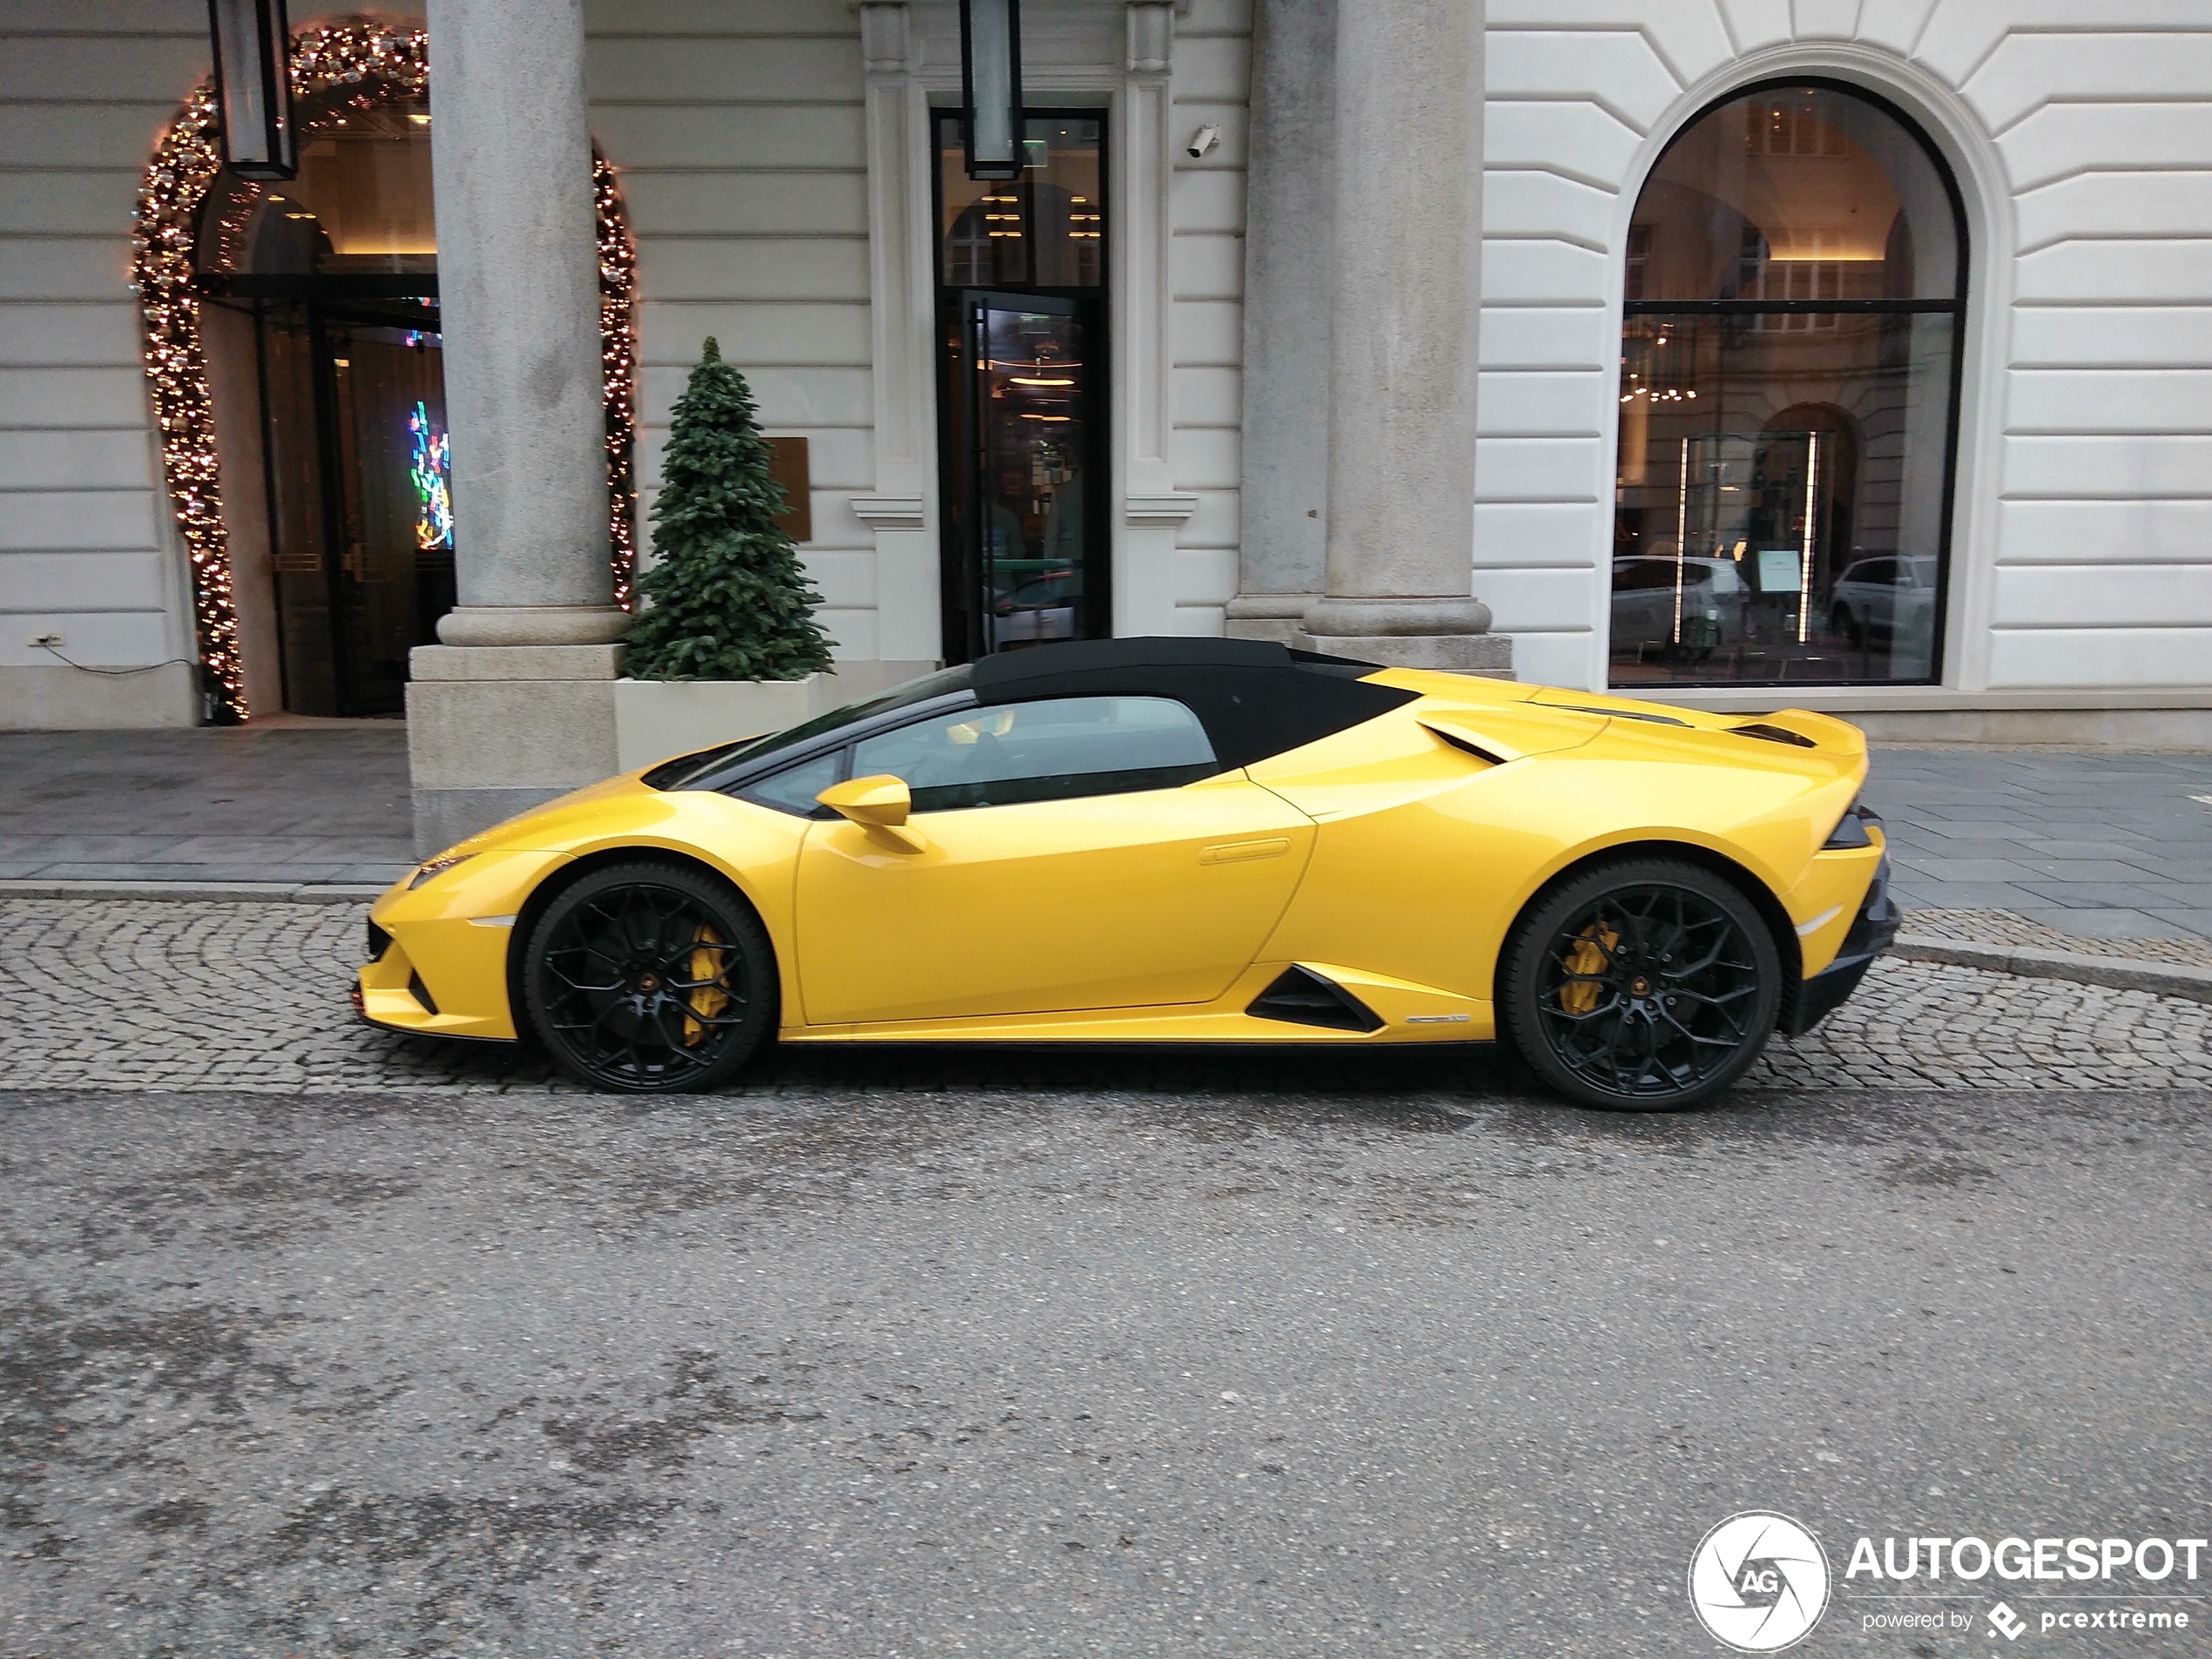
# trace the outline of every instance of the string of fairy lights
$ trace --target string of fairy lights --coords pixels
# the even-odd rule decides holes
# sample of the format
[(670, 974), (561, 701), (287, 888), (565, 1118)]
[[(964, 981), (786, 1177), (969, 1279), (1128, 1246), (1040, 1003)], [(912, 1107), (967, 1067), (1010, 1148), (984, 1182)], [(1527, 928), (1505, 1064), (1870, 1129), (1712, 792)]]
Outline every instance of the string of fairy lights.
[(610, 550), (616, 604), (630, 610), (636, 561), (634, 451), (636, 386), (638, 345), (635, 311), (637, 255), (612, 166), (594, 152), (594, 190), (598, 244), (602, 350), (605, 389), (605, 438), (610, 512)]
[[(248, 718), (223, 494), (195, 280), (201, 208), (222, 169), (219, 114), (212, 79), (195, 87), (155, 145), (133, 209), (132, 287), (140, 300), (145, 330), (144, 359), (160, 438), (165, 480), (190, 562), (196, 638), (219, 719)], [(636, 254), (614, 170), (595, 152), (594, 172), (610, 509), (610, 556), (617, 602), (629, 608), (635, 559)], [(312, 27), (294, 36), (289, 67), (294, 100), (336, 91), (324, 118), (427, 96), (428, 33), (355, 18)], [(217, 227), (216, 246), (226, 265), (235, 262), (240, 236), (264, 187), (247, 184)]]

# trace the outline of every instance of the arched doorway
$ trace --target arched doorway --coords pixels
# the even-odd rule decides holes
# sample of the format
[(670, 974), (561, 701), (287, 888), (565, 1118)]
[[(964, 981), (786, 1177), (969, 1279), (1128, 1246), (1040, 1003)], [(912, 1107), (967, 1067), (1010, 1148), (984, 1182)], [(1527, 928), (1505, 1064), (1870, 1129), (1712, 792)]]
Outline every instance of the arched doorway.
[(1611, 611), (1610, 678), (1615, 685), (1910, 683), (1936, 678), (1946, 570), (1966, 272), (1964, 219), (1952, 181), (1925, 138), (1886, 103), (1843, 85), (1791, 81), (1730, 96), (1693, 121), (1662, 154), (1636, 204), (1627, 252)]
[[(447, 493), (425, 32), (356, 19), (304, 30), (293, 37), (289, 62), (301, 164), (295, 180), (266, 184), (240, 179), (222, 166), (212, 87), (198, 87), (158, 144), (139, 190), (133, 259), (167, 484), (191, 559), (196, 629), (212, 718), (239, 720), (255, 705), (321, 714), (395, 713), (402, 703), (408, 649), (428, 641), (453, 595), (453, 503)], [(618, 600), (626, 604), (633, 556), (634, 253), (610, 168), (594, 155), (610, 505), (610, 551)]]
[[(226, 448), (239, 458), (260, 452), (266, 555), (253, 575), (265, 583), (284, 709), (326, 717), (394, 714), (403, 710), (409, 650), (435, 640), (436, 622), (455, 603), (453, 520), (447, 467), (428, 104), (421, 98), (395, 98), (362, 110), (324, 95), (297, 108), (303, 133), (296, 179), (266, 185), (219, 173), (200, 213), (199, 266), (211, 293), (202, 328), (217, 385), (245, 391), (247, 353), (260, 430), (234, 435)], [(251, 669), (257, 594), (246, 592), (246, 503), (232, 492), (233, 559)]]

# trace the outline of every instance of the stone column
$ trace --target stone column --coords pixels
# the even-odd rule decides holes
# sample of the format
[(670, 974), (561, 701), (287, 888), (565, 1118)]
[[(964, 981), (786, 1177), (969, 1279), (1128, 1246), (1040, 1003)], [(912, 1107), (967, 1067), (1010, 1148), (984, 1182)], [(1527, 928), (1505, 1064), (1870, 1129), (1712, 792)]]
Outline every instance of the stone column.
[(1226, 631), (1231, 637), (1293, 640), (1325, 585), (1329, 425), (1331, 234), (1335, 159), (1332, 140), (1336, 12), (1332, 0), (1258, 0), (1254, 15), (1248, 153), (1241, 428), (1242, 474), (1239, 591), (1228, 605)]
[(446, 404), (451, 447), (460, 606), (440, 624), (440, 639), (451, 645), (551, 645), (609, 642), (621, 637), (627, 618), (613, 604), (608, 548), (597, 257), (584, 73), (582, 0), (429, 0), (433, 152)]
[(1325, 597), (1305, 614), (1305, 629), (1318, 648), (1406, 666), (1494, 673), (1510, 671), (1510, 642), (1488, 634), (1489, 609), (1470, 595), (1480, 294), (1484, 8), (1480, 0), (1339, 0), (1334, 81), (1335, 172)]
[(417, 842), (425, 852), (615, 770), (613, 687), (627, 616), (611, 602), (597, 246), (581, 0), (429, 0), (430, 88), (445, 396), (450, 440), (459, 605), (438, 624), (440, 644), (412, 653), (408, 713)]

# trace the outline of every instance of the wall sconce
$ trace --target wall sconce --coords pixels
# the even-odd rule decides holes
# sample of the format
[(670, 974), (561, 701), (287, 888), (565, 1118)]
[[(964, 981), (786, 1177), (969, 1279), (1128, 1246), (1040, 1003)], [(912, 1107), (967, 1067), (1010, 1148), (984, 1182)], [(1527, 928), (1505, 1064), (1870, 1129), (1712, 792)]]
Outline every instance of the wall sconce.
[(284, 0), (208, 0), (218, 103), (221, 116), (224, 160), (239, 177), (259, 180), (287, 180), (295, 177), (297, 167), (288, 66), (289, 37)]
[(979, 180), (1008, 181), (1019, 179), (1025, 165), (1018, 0), (961, 0), (965, 163), (968, 177)]

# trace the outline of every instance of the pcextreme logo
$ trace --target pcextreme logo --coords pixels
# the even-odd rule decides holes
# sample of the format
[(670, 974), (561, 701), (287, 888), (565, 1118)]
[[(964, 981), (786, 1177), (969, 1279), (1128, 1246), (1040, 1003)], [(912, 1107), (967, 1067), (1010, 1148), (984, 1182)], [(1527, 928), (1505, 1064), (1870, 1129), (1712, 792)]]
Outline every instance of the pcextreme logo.
[(1732, 1515), (1710, 1530), (1693, 1554), (1689, 1575), (1689, 1599), (1701, 1623), (1714, 1638), (1743, 1653), (1770, 1653), (1790, 1647), (1811, 1633), (1828, 1605), (1831, 1586), (1829, 1564), (1818, 1542), (1808, 1529), (1791, 1519), (1773, 1513), (1752, 1511)]

